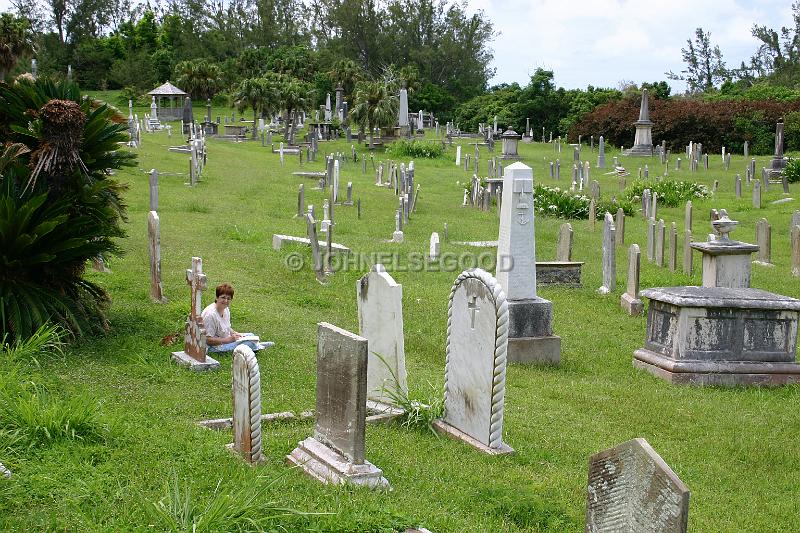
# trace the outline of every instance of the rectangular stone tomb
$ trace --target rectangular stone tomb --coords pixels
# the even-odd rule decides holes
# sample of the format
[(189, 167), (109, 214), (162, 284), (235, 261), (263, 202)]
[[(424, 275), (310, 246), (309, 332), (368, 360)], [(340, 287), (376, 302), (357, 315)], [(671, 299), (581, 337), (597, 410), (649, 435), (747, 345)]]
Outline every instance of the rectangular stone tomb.
[(634, 352), (634, 365), (668, 381), (679, 384), (730, 386), (745, 385), (776, 386), (800, 381), (800, 367), (795, 360), (800, 300), (755, 289), (736, 289), (720, 287), (671, 287), (645, 290), (641, 295), (651, 300), (648, 311), (645, 347)]
[(587, 505), (585, 533), (615, 532), (646, 533), (683, 533), (687, 532), (690, 491), (645, 439), (637, 438), (593, 455), (590, 460), (587, 493)]
[(581, 275), (583, 262), (565, 261), (536, 261), (536, 280), (537, 286), (552, 285), (560, 285), (578, 288), (582, 287), (581, 280)]
[(365, 432), (367, 385), (368, 341), (364, 338), (325, 322), (318, 324), (316, 407), (316, 420), (312, 437), (303, 440), (286, 458), (289, 463), (299, 466), (308, 475), (326, 484), (351, 484), (367, 486), (371, 488), (390, 488), (380, 469), (365, 459)]

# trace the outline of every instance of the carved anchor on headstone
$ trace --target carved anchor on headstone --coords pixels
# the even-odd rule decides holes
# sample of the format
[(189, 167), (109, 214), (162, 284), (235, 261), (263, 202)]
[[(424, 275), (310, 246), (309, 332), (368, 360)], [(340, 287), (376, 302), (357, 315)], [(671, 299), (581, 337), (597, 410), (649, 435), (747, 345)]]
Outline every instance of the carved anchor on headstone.
[(513, 192), (516, 197), (515, 209), (517, 210), (516, 215), (516, 220), (519, 225), (525, 225), (531, 220), (528, 216), (528, 212), (533, 202), (532, 185), (532, 181), (528, 179), (514, 179)]

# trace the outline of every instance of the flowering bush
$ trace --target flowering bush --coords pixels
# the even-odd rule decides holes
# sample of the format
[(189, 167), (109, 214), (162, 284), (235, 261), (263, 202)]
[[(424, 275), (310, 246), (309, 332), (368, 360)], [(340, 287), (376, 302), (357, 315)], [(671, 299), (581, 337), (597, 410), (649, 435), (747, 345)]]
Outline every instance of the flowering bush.
[(641, 197), (644, 189), (650, 189), (652, 193), (656, 194), (658, 199), (659, 205), (666, 207), (675, 207), (689, 200), (696, 198), (707, 198), (711, 195), (708, 189), (705, 185), (685, 181), (665, 180), (660, 181), (652, 180), (637, 180), (628, 187), (625, 192), (625, 198), (630, 201), (637, 197)]
[[(581, 194), (575, 195), (559, 188), (538, 184), (534, 188), (534, 204), (537, 214), (565, 219), (589, 219), (590, 197)], [(620, 206), (627, 217), (634, 214), (633, 203), (627, 200), (612, 202), (601, 199), (596, 203), (595, 217), (602, 220), (605, 212), (615, 213)]]

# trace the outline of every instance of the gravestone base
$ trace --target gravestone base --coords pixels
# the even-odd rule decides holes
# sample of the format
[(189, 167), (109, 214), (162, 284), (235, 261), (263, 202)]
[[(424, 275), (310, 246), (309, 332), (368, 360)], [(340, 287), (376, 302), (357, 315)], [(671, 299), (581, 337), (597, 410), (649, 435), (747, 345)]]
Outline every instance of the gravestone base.
[(366, 423), (379, 423), (388, 422), (396, 418), (405, 414), (405, 410), (396, 406), (383, 402), (372, 400), (367, 400), (366, 405), (368, 415), (366, 419)]
[(186, 367), (195, 372), (200, 372), (218, 370), (220, 367), (220, 363), (216, 360), (207, 355), (205, 362), (200, 362), (192, 357), (184, 351), (180, 351), (178, 352), (172, 352), (172, 360), (174, 361), (180, 366)]
[(552, 302), (538, 297), (526, 300), (508, 301), (509, 319), (508, 362), (521, 363), (543, 363), (556, 365), (560, 363), (560, 337), (553, 335), (552, 324)]
[(438, 432), (456, 440), (460, 440), (468, 444), (482, 452), (491, 455), (506, 455), (514, 453), (514, 449), (503, 442), (499, 448), (492, 448), (440, 419), (432, 423), (433, 428)]
[(225, 445), (226, 450), (227, 450), (232, 454), (238, 458), (244, 460), (244, 462), (250, 466), (257, 466), (266, 463), (266, 458), (262, 456), (259, 460), (255, 461), (248, 461), (243, 455), (236, 451), (235, 446), (234, 448), (234, 443), (230, 443)]
[(627, 293), (623, 293), (621, 297), (621, 307), (631, 316), (639, 316), (643, 313), (644, 307), (643, 300), (633, 297)]
[(635, 368), (645, 370), (658, 377), (670, 383), (678, 385), (713, 386), (731, 387), (740, 386), (781, 386), (800, 382), (800, 365), (793, 363), (749, 363), (733, 362), (721, 365), (693, 362), (676, 362), (645, 349), (639, 349), (634, 354), (633, 364)]
[(325, 484), (335, 484), (339, 485), (350, 484), (364, 486), (373, 489), (391, 489), (389, 483), (383, 475), (381, 470), (365, 459), (364, 464), (353, 464), (345, 457), (310, 436), (299, 443), (298, 447), (294, 449), (290, 455), (286, 456), (287, 463), (298, 466), (309, 476)]

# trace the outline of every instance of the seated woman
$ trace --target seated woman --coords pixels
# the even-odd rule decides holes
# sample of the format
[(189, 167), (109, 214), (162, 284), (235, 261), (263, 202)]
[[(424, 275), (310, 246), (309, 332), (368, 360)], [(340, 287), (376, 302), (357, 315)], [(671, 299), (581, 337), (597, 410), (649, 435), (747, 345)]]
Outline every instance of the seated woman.
[(202, 317), (206, 333), (206, 339), (209, 352), (224, 352), (234, 350), (238, 345), (243, 344), (256, 351), (275, 345), (271, 342), (259, 342), (260, 338), (252, 333), (240, 333), (233, 330), (231, 324), (229, 307), (234, 294), (234, 289), (230, 284), (224, 283), (216, 287), (216, 297), (214, 303), (208, 305), (202, 312)]

